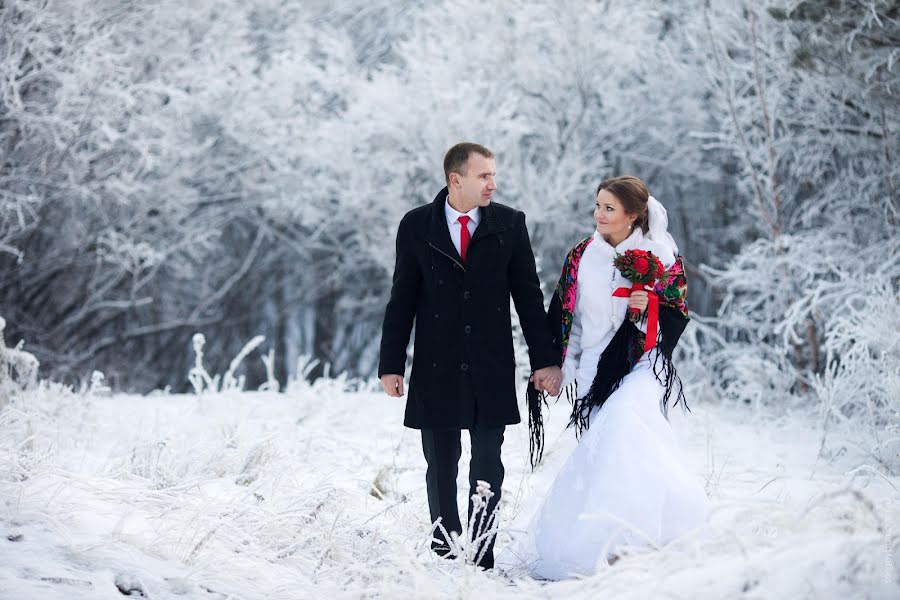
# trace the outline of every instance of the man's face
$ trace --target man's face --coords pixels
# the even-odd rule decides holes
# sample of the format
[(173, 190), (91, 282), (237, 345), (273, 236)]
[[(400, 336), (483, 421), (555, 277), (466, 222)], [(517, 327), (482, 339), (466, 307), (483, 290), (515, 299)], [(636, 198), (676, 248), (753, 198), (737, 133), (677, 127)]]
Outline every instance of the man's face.
[(487, 158), (478, 153), (472, 152), (469, 157), (464, 170), (466, 174), (451, 173), (451, 185), (457, 186), (460, 198), (469, 206), (485, 207), (489, 205), (496, 186), (494, 180), (496, 173), (496, 167), (494, 158)]

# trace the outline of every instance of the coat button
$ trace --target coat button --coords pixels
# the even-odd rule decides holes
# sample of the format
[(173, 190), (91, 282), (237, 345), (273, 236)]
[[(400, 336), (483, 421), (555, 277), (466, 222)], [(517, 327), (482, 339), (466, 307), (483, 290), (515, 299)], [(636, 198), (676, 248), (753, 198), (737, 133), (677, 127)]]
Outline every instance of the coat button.
[(471, 332), (471, 326), (467, 325), (464, 327), (464, 331), (466, 334), (470, 334)]
[(444, 283), (442, 279), (439, 279), (438, 281), (438, 285), (440, 286)]
[(468, 371), (469, 365), (466, 363), (461, 363), (460, 367), (461, 371)]
[(466, 290), (463, 295), (463, 296), (465, 300), (469, 300), (471, 297), (471, 292), (467, 290)]
[(437, 362), (433, 362), (432, 365), (433, 368), (436, 368), (438, 366)]
[(496, 309), (497, 312), (501, 312), (501, 307), (499, 306), (497, 306)]
[(437, 319), (439, 318), (439, 313), (434, 313), (434, 318)]

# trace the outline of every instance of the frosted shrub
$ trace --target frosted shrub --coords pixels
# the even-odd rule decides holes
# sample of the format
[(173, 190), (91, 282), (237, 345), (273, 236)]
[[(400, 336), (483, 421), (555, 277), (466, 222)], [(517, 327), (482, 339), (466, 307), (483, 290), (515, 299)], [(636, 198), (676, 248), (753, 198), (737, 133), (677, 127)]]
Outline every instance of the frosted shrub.
[(6, 326), (6, 320), (0, 317), (0, 406), (5, 399), (16, 393), (36, 387), (39, 362), (33, 355), (23, 350), (24, 341), (20, 341), (15, 348), (7, 348), (3, 333)]
[[(893, 470), (900, 470), (900, 342), (895, 334), (900, 330), (900, 316), (894, 308), (899, 297), (897, 277), (883, 272), (886, 268), (882, 262), (864, 276), (845, 277), (846, 287), (830, 291), (839, 309), (829, 315), (824, 336), (824, 370), (812, 377), (811, 386), (819, 402), (823, 419), (827, 423), (832, 420), (869, 435), (872, 457)], [(899, 242), (888, 262), (900, 263)], [(821, 290), (820, 295), (827, 296), (830, 290)], [(887, 309), (884, 302), (888, 302), (893, 306)]]
[(244, 358), (265, 340), (265, 337), (258, 335), (249, 341), (232, 360), (227, 371), (222, 379), (222, 391), (237, 390), (242, 390), (244, 385), (245, 378), (242, 374), (236, 378), (235, 373)]
[(440, 531), (442, 535), (442, 540), (447, 540), (452, 555), (463, 560), (468, 565), (476, 565), (485, 555), (489, 542), (497, 535), (499, 528), (499, 503), (489, 515), (485, 510), (491, 498), (495, 495), (489, 483), (478, 479), (475, 493), (470, 498), (473, 510), (465, 528), (464, 539), (454, 533), (450, 535), (439, 518), (431, 527), (430, 536), (434, 537), (435, 531)]
[(309, 381), (310, 373), (321, 364), (320, 360), (308, 354), (302, 354), (297, 359), (297, 368), (293, 377), (289, 379), (285, 391), (289, 394), (306, 391), (316, 391), (321, 393), (328, 391), (335, 392), (348, 390), (360, 384), (355, 380), (351, 380), (345, 373), (335, 376), (331, 376), (331, 365), (326, 363), (322, 371), (322, 376), (314, 382)]
[(111, 388), (105, 383), (105, 375), (101, 372), (96, 370), (92, 373), (89, 391), (90, 395), (107, 395), (111, 393)]
[(721, 269), (703, 268), (710, 278), (725, 291), (719, 315), (692, 323), (698, 345), (688, 359), (708, 366), (711, 384), (726, 398), (770, 406), (818, 406), (827, 433), (830, 422), (844, 424), (867, 439), (874, 456), (884, 464), (900, 469), (900, 438), (897, 424), (900, 408), (900, 343), (894, 333), (900, 329), (900, 317), (895, 309), (900, 285), (900, 241), (877, 241), (862, 249), (845, 232), (825, 230), (756, 241)]
[(275, 365), (275, 353), (274, 349), (270, 349), (269, 353), (261, 357), (266, 369), (267, 381), (260, 387), (260, 391), (271, 391), (278, 392), (280, 388), (279, 382), (277, 380), (274, 373)]
[(232, 360), (227, 371), (223, 376), (217, 375), (211, 376), (203, 364), (203, 349), (206, 342), (204, 334), (197, 333), (191, 338), (195, 354), (195, 363), (189, 372), (188, 378), (197, 394), (201, 394), (205, 392), (238, 391), (243, 390), (245, 379), (243, 375), (235, 376), (236, 371), (245, 358), (265, 340), (265, 336), (256, 336), (248, 342)]
[(467, 524), (467, 539), (471, 541), (466, 545), (464, 557), (467, 564), (477, 564), (483, 558), (489, 543), (498, 533), (499, 503), (489, 515), (486, 509), (491, 498), (495, 495), (489, 483), (482, 480), (477, 480), (476, 493), (471, 496), (470, 500), (473, 506), (472, 515)]
[(214, 378), (209, 375), (203, 364), (203, 349), (206, 342), (204, 334), (197, 333), (192, 337), (192, 342), (195, 355), (195, 363), (189, 372), (188, 377), (196, 393), (201, 394), (204, 390), (213, 391), (218, 391), (218, 377)]

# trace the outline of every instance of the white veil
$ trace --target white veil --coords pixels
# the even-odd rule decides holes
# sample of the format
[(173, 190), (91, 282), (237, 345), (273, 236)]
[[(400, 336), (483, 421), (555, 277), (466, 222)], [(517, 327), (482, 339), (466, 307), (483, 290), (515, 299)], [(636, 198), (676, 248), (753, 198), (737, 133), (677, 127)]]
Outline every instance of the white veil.
[(668, 220), (666, 208), (652, 195), (648, 199), (648, 236), (654, 241), (668, 248), (676, 258), (678, 255), (678, 248), (674, 239), (668, 231)]

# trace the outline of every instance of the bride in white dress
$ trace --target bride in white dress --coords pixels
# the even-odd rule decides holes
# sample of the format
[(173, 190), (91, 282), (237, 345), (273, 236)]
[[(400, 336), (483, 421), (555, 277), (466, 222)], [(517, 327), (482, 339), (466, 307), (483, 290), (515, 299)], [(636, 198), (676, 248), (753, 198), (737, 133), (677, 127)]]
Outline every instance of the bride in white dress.
[[(570, 251), (554, 300), (562, 321), (563, 387), (575, 381), (577, 393), (572, 423), (582, 436), (556, 477), (524, 535), (519, 536), (497, 557), (497, 567), (512, 576), (526, 574), (543, 579), (557, 580), (594, 573), (598, 564), (616, 561), (621, 546), (661, 546), (705, 524), (708, 500), (696, 476), (687, 469), (665, 414), (671, 393), (682, 401), (680, 383), (671, 364), (671, 352), (687, 321), (683, 267), (673, 239), (667, 232), (667, 214), (639, 179), (621, 176), (599, 184), (595, 211), (596, 231)], [(613, 267), (614, 256), (632, 248), (652, 251), (673, 276), (655, 287), (660, 300), (658, 345), (647, 352), (642, 351), (647, 320), (632, 324), (625, 316), (630, 306), (644, 311), (648, 304), (648, 293), (633, 292), (630, 298), (613, 297), (613, 290), (632, 285)]]

